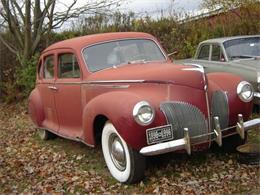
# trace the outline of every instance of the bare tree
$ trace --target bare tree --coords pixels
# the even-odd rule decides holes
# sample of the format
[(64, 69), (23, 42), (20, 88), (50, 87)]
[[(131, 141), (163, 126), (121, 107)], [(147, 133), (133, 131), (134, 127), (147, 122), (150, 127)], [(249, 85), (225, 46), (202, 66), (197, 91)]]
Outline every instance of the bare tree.
[(72, 18), (77, 18), (82, 14), (86, 14), (105, 13), (109, 11), (111, 7), (120, 5), (118, 4), (123, 0), (87, 0), (85, 4), (80, 6), (76, 6), (77, 0), (67, 1), (71, 3), (63, 3), (57, 0), (0, 0), (0, 30), (5, 28), (6, 32), (10, 33), (14, 40), (13, 44), (0, 33), (0, 41), (12, 52), (17, 55), (22, 65), (23, 63), (29, 59), (35, 52), (39, 44), (42, 37), (47, 34), (48, 35), (51, 31), (59, 28), (67, 21)]

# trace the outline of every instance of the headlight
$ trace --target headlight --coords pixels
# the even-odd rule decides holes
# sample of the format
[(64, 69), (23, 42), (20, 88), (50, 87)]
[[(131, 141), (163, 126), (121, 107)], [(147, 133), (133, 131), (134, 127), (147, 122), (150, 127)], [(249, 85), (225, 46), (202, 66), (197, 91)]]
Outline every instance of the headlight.
[(149, 103), (145, 101), (140, 101), (142, 102), (138, 102), (134, 107), (133, 111), (133, 115), (137, 123), (143, 126), (145, 126), (151, 124), (153, 122), (155, 114), (154, 110), (150, 105)]
[(254, 91), (252, 85), (246, 81), (243, 81), (239, 83), (237, 87), (237, 93), (240, 99), (244, 102), (249, 102), (253, 99), (254, 95)]

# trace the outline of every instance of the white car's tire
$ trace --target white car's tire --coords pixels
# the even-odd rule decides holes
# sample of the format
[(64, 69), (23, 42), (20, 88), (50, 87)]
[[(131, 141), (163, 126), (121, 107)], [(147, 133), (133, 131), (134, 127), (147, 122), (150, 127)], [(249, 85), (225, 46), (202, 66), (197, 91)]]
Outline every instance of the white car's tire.
[(120, 182), (125, 183), (135, 183), (139, 181), (144, 177), (145, 167), (145, 157), (140, 154), (136, 151), (129, 147), (119, 134), (111, 122), (107, 121), (105, 125), (102, 132), (102, 149), (104, 158), (108, 168), (111, 174), (114, 178)]

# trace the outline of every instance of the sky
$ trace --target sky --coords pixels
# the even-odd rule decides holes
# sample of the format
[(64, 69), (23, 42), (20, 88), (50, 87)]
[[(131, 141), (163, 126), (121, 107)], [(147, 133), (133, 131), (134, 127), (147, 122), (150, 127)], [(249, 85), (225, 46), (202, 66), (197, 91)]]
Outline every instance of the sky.
[[(118, 9), (123, 12), (127, 12), (132, 11), (136, 13), (139, 13), (152, 16), (156, 16), (160, 15), (160, 11), (162, 10), (167, 11), (171, 10), (175, 10), (175, 12), (181, 12), (192, 13), (192, 12), (196, 13), (201, 9), (200, 4), (201, 4), (203, 0), (125, 0), (125, 2)], [(98, 0), (77, 0), (77, 2), (76, 7), (81, 6), (86, 3), (86, 1), (92, 2)], [(65, 4), (69, 4), (74, 0), (66, 0)]]
[(167, 10), (168, 8), (172, 8), (178, 12), (179, 11), (192, 12), (196, 12), (200, 10), (201, 9), (200, 5), (202, 2), (202, 0), (130, 0), (125, 6), (123, 5), (121, 9), (125, 10), (129, 10), (137, 12), (145, 12), (153, 14), (155, 12), (159, 12), (159, 10)]
[[(134, 12), (136, 17), (140, 17), (149, 15), (151, 17), (155, 19), (159, 18), (162, 16), (162, 12), (161, 12), (163, 9), (163, 15), (164, 17), (169, 15), (173, 13), (173, 14), (177, 14), (181, 13), (183, 15), (178, 15), (180, 19), (181, 18), (185, 16), (185, 14), (192, 16), (196, 15), (201, 14), (200, 9), (201, 11), (201, 4), (204, 0), (125, 0), (125, 1), (118, 9), (119, 11), (124, 12), (126, 13), (131, 11)], [(79, 7), (85, 4), (87, 2), (85, 1), (93, 2), (98, 0), (77, 0), (75, 7)], [(73, 1), (74, 0), (66, 0), (65, 4), (70, 5)], [(60, 7), (59, 6), (59, 11), (63, 11), (64, 8)], [(66, 25), (68, 23), (65, 23), (65, 27)]]

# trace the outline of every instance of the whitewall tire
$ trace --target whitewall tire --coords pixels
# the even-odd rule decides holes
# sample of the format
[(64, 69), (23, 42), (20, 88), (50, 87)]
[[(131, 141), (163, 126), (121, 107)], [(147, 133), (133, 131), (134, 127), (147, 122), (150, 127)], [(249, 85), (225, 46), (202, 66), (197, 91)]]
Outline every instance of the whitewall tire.
[(145, 157), (140, 154), (136, 151), (129, 147), (119, 134), (111, 122), (107, 121), (105, 125), (102, 132), (102, 149), (104, 158), (108, 168), (111, 174), (114, 178), (120, 182), (125, 183), (134, 183), (140, 181), (144, 177), (145, 165)]
[(49, 131), (45, 129), (39, 129), (37, 130), (38, 136), (39, 136), (41, 140), (47, 140), (55, 138), (55, 134), (54, 134)]

